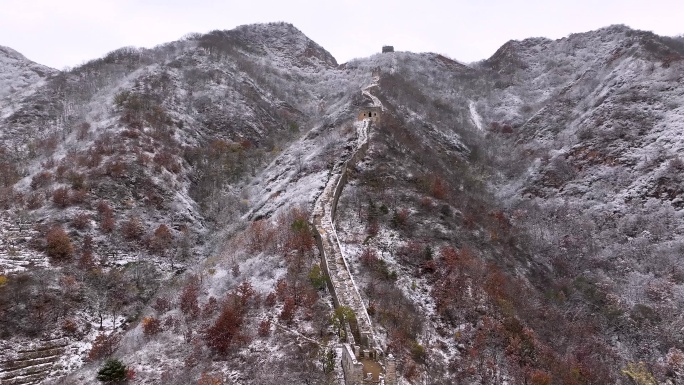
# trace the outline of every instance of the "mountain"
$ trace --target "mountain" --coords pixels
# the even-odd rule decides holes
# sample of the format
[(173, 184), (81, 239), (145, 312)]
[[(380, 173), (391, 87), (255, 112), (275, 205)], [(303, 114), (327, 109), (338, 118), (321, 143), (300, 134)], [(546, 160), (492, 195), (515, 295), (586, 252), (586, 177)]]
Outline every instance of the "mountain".
[(57, 73), (58, 71), (31, 61), (16, 51), (8, 47), (0, 46), (0, 110), (5, 115), (5, 108), (11, 104), (11, 100), (18, 95), (23, 96), (43, 80)]
[(123, 48), (63, 73), (31, 63), (12, 50), (0, 49), (2, 80), (14, 86), (5, 98), (0, 125), (0, 339), (0, 377), (3, 383), (91, 384), (106, 357), (120, 358), (129, 369), (129, 383), (334, 383), (370, 372), (390, 383), (552, 383), (569, 384), (676, 383), (683, 379), (684, 345), (680, 338), (683, 274), (678, 260), (684, 247), (682, 157), (684, 41), (617, 25), (556, 40), (537, 38), (507, 42), (488, 59), (468, 66), (438, 54), (401, 52), (379, 54), (338, 65), (333, 56), (288, 23), (271, 23), (194, 35), (149, 49)]

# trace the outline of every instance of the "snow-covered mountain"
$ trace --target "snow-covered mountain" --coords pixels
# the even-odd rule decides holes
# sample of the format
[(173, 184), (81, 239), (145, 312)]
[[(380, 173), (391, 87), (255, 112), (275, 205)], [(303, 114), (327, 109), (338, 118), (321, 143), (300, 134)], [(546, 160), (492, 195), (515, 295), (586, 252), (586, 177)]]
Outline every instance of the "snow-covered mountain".
[[(314, 241), (312, 223), (314, 205), (322, 191), (336, 191), (334, 237), (349, 283), (362, 299), (372, 326), (374, 346), (366, 346), (387, 377), (392, 370), (383, 355), (394, 355), (400, 383), (528, 383), (537, 384), (678, 383), (684, 373), (681, 334), (683, 222), (684, 41), (617, 25), (556, 40), (537, 38), (508, 42), (488, 59), (468, 66), (437, 54), (400, 52), (380, 54), (338, 65), (333, 56), (288, 23), (272, 23), (191, 36), (150, 49), (123, 48), (64, 73), (33, 64), (11, 49), (0, 48), (0, 167), (0, 380), (9, 383), (92, 383), (106, 356), (120, 358), (131, 370), (129, 383), (315, 383), (336, 383), (344, 371), (340, 363), (345, 330), (360, 340), (352, 320), (344, 330), (344, 310), (333, 311), (341, 288), (326, 291), (323, 246)], [(364, 126), (370, 128), (366, 150)]]
[(13, 100), (19, 99), (32, 89), (41, 83), (41, 81), (58, 72), (58, 71), (31, 61), (26, 58), (18, 52), (8, 47), (0, 46), (0, 110), (4, 114), (6, 113), (5, 108), (11, 104)]

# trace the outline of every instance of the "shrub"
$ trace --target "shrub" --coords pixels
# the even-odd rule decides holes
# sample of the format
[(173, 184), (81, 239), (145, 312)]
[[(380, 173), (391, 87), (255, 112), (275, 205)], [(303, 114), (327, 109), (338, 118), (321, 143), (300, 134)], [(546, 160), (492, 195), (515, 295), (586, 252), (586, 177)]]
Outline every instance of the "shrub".
[(87, 213), (83, 212), (78, 212), (72, 219), (72, 226), (77, 229), (80, 230), (84, 230), (89, 228), (90, 224), (90, 217)]
[(149, 336), (155, 335), (162, 331), (161, 322), (156, 318), (151, 316), (143, 318), (142, 322), (143, 334)]
[(115, 335), (108, 336), (104, 333), (100, 333), (95, 339), (93, 343), (90, 351), (88, 355), (88, 360), (91, 361), (98, 360), (111, 355), (114, 351), (121, 338)]
[(395, 228), (402, 228), (406, 227), (408, 223), (409, 211), (406, 209), (402, 209), (400, 210), (395, 212), (391, 220), (391, 225)]
[(154, 155), (153, 162), (154, 160), (155, 164), (166, 169), (170, 172), (175, 173), (179, 173), (181, 170), (180, 164), (175, 160), (172, 154), (167, 151), (161, 151)]
[(119, 360), (113, 359), (109, 359), (98, 372), (96, 377), (98, 381), (106, 383), (121, 383), (127, 379), (127, 369), (125, 365)]
[(267, 296), (264, 303), (265, 305), (266, 306), (270, 308), (273, 307), (276, 303), (277, 297), (275, 292), (272, 292), (267, 295)]
[(121, 159), (117, 158), (107, 163), (105, 173), (109, 176), (113, 178), (124, 178), (127, 174), (127, 166), (125, 162)]
[(160, 313), (164, 313), (171, 309), (171, 304), (170, 300), (166, 297), (160, 297), (155, 300), (155, 301), (153, 305), (152, 304), (153, 309)]
[(448, 193), (447, 187), (446, 184), (442, 178), (436, 177), (433, 181), (431, 187), (431, 193), (434, 198), (442, 200), (446, 198)]
[(223, 355), (227, 354), (230, 348), (236, 343), (238, 343), (245, 339), (241, 332), (243, 318), (239, 311), (231, 304), (226, 304), (222, 310), (219, 316), (212, 326), (207, 329), (204, 337), (207, 344), (212, 350), (215, 353)]
[(530, 384), (533, 385), (549, 385), (552, 383), (551, 380), (551, 376), (546, 372), (542, 370), (536, 369), (535, 368), (530, 375)]
[(280, 319), (288, 324), (292, 323), (296, 309), (296, 304), (294, 298), (287, 296), (284, 301), (284, 305), (282, 311), (280, 315)]
[(72, 205), (76, 205), (85, 203), (87, 199), (88, 193), (86, 189), (85, 188), (81, 188), (81, 189), (72, 190), (70, 194), (70, 202)]
[(270, 333), (271, 320), (265, 319), (260, 322), (258, 330), (258, 335), (262, 337), (267, 337)]
[(315, 263), (309, 273), (308, 277), (311, 284), (315, 289), (320, 290), (324, 290), (326, 282), (325, 277), (322, 273), (319, 265)]
[(114, 230), (116, 226), (116, 222), (113, 216), (113, 214), (110, 214), (103, 217), (102, 218), (100, 222), (100, 230), (104, 233), (110, 233)]
[(376, 253), (373, 249), (369, 248), (365, 248), (359, 257), (361, 264), (368, 267), (375, 268), (379, 261), (378, 257)]
[(182, 312), (187, 316), (191, 318), (195, 318), (199, 315), (200, 311), (197, 298), (199, 291), (199, 284), (195, 278), (191, 278), (184, 288), (180, 298), (180, 307)]
[(198, 381), (197, 385), (223, 385), (224, 383), (222, 379), (220, 377), (207, 374), (208, 373), (203, 373)]
[(152, 251), (158, 254), (162, 254), (172, 245), (173, 241), (173, 235), (170, 230), (164, 223), (158, 226), (150, 240), (149, 246)]
[(46, 253), (49, 257), (61, 260), (69, 259), (72, 256), (74, 249), (70, 239), (68, 235), (61, 226), (56, 226), (49, 230), (46, 237), (47, 243)]
[(61, 208), (67, 208), (70, 204), (69, 190), (65, 187), (61, 187), (54, 190), (52, 196), (53, 203), (57, 206)]
[(52, 173), (45, 171), (35, 175), (32, 179), (30, 185), (31, 188), (35, 190), (36, 189), (48, 186), (52, 181)]
[(246, 235), (247, 244), (250, 252), (257, 253), (267, 250), (272, 245), (274, 236), (274, 230), (266, 220), (259, 220), (252, 223), (247, 230)]
[(658, 383), (644, 362), (634, 363), (630, 362), (625, 369), (622, 370), (622, 373), (631, 379), (635, 384), (640, 385), (657, 385)]
[(76, 322), (72, 319), (68, 319), (63, 322), (62, 326), (62, 330), (68, 335), (75, 335), (78, 331), (78, 326)]
[(26, 200), (26, 208), (29, 210), (33, 210), (38, 209), (42, 207), (45, 200), (44, 195), (43, 193), (39, 192), (33, 192), (28, 195), (28, 196)]
[(107, 202), (103, 201), (99, 201), (96, 206), (100, 222), (100, 228), (103, 233), (109, 233), (113, 231), (116, 226), (116, 222), (114, 218), (114, 213), (113, 209), (109, 206)]
[(141, 222), (138, 217), (131, 217), (122, 223), (121, 228), (121, 232), (124, 238), (129, 241), (136, 241), (141, 239), (143, 235), (143, 226)]

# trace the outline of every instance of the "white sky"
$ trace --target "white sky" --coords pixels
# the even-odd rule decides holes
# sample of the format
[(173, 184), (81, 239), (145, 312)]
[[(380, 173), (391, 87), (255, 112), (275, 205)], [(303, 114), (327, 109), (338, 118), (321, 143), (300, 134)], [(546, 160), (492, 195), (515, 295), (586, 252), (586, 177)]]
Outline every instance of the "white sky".
[(614, 24), (625, 24), (636, 29), (649, 30), (662, 35), (674, 36), (684, 33), (684, 1), (648, 0), (423, 0), (402, 1), (374, 0), (130, 0), (0, 0), (0, 44), (15, 49), (34, 61), (60, 69), (100, 57), (110, 51), (125, 46), (150, 47), (177, 39), (190, 32), (206, 32), (216, 29), (231, 29), (239, 25), (261, 22), (284, 21), (291, 23), (334, 55), (339, 63), (378, 52), (384, 44), (394, 45), (396, 50), (420, 52), (429, 51), (445, 54), (460, 61), (471, 62), (487, 58), (507, 40), (540, 36), (559, 38), (575, 32), (583, 32)]

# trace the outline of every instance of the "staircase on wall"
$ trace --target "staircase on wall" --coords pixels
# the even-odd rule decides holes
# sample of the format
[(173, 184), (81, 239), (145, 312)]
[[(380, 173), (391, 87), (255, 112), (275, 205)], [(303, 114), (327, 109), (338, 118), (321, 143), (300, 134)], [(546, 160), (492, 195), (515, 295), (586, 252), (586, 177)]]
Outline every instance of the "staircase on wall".
[[(365, 156), (368, 146), (369, 131), (373, 122), (377, 122), (379, 118), (372, 116), (355, 123), (357, 138), (355, 150), (345, 162), (334, 167), (323, 191), (316, 201), (312, 216), (312, 220), (324, 270), (328, 278), (329, 287), (336, 307), (344, 306), (352, 309), (357, 321), (348, 335), (348, 342), (342, 346), (342, 366), (346, 385), (357, 385), (382, 382), (387, 385), (396, 385), (396, 367), (394, 359), (390, 356), (384, 358), (384, 352), (378, 344), (374, 334), (371, 320), (338, 240), (335, 224), (335, 217), (338, 200), (347, 181), (349, 169)], [(363, 95), (372, 100), (373, 110), (382, 110), (382, 105), (378, 98), (370, 93), (370, 89), (377, 86), (377, 77), (373, 83), (362, 91)], [(384, 375), (373, 376), (371, 367), (376, 368), (379, 360), (384, 361)]]

